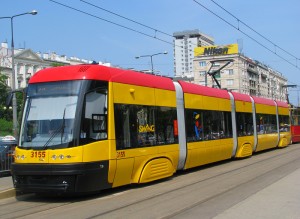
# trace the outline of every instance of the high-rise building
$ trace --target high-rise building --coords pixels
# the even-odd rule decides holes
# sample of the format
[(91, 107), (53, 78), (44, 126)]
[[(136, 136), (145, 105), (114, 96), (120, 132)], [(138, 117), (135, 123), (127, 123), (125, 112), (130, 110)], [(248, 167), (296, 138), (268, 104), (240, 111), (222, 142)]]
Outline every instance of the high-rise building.
[(174, 67), (175, 77), (187, 77), (189, 78), (194, 77), (193, 72), (193, 70), (194, 48), (202, 46), (207, 46), (214, 45), (214, 39), (211, 37), (207, 35), (202, 33), (197, 29), (195, 30), (190, 30), (178, 32), (174, 32), (173, 34), (174, 40)]

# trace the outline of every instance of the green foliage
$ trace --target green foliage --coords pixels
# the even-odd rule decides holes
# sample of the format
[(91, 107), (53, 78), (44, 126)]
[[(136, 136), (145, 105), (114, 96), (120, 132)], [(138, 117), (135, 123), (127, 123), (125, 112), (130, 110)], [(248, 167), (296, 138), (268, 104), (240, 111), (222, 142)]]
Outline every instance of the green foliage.
[[(0, 136), (7, 135), (12, 135), (13, 133), (12, 128), (13, 130), (13, 121), (12, 123), (13, 118), (13, 114), (12, 107), (7, 107), (6, 104), (6, 99), (9, 94), (10, 90), (10, 89), (6, 84), (6, 82), (7, 76), (4, 75), (0, 73)], [(20, 120), (22, 115), (23, 103), (23, 94), (21, 93), (16, 93), (17, 103), (17, 115), (20, 125)]]
[(52, 67), (58, 67), (66, 65), (65, 64), (57, 62), (54, 62), (52, 63), (51, 64)]
[(13, 123), (12, 121), (8, 121), (4, 119), (1, 119), (0, 117), (0, 136), (12, 135), (13, 133)]
[(12, 110), (6, 108), (6, 98), (8, 94), (9, 90), (8, 85), (7, 87), (6, 82), (7, 76), (4, 75), (0, 73), (0, 136), (10, 135), (13, 133), (12, 130), (13, 126), (12, 121)]

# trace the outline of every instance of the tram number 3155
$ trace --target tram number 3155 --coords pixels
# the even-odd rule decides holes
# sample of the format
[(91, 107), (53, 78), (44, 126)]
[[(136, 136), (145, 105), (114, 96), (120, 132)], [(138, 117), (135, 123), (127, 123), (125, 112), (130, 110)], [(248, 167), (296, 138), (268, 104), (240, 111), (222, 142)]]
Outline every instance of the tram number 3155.
[(46, 156), (46, 152), (44, 151), (34, 151), (32, 152), (31, 153), (31, 158), (45, 158)]

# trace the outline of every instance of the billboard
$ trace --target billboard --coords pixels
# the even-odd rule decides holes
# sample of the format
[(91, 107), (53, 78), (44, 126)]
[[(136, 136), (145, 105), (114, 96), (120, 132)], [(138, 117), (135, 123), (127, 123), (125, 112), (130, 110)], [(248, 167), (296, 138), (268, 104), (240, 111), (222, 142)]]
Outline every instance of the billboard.
[(227, 45), (219, 46), (214, 46), (196, 47), (194, 50), (194, 57), (200, 56), (203, 55), (208, 56), (225, 55), (230, 54), (234, 54), (238, 53), (238, 44), (231, 44)]

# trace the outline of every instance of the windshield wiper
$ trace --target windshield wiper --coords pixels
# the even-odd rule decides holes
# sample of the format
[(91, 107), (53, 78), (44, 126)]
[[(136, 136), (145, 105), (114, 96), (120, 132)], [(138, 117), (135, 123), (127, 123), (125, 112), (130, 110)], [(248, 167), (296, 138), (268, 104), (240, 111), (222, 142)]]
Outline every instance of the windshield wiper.
[(66, 107), (64, 110), (62, 121), (63, 119), (62, 124), (62, 126), (55, 130), (45, 144), (42, 148), (43, 149), (47, 149), (48, 144), (50, 143), (55, 136), (59, 133), (61, 133), (61, 145), (62, 143), (62, 137), (64, 132), (65, 124), (65, 115)]
[(62, 139), (64, 134), (65, 124), (65, 115), (66, 107), (64, 110), (63, 118), (62, 125), (61, 129), (62, 127), (61, 136), (61, 145), (62, 143)]

